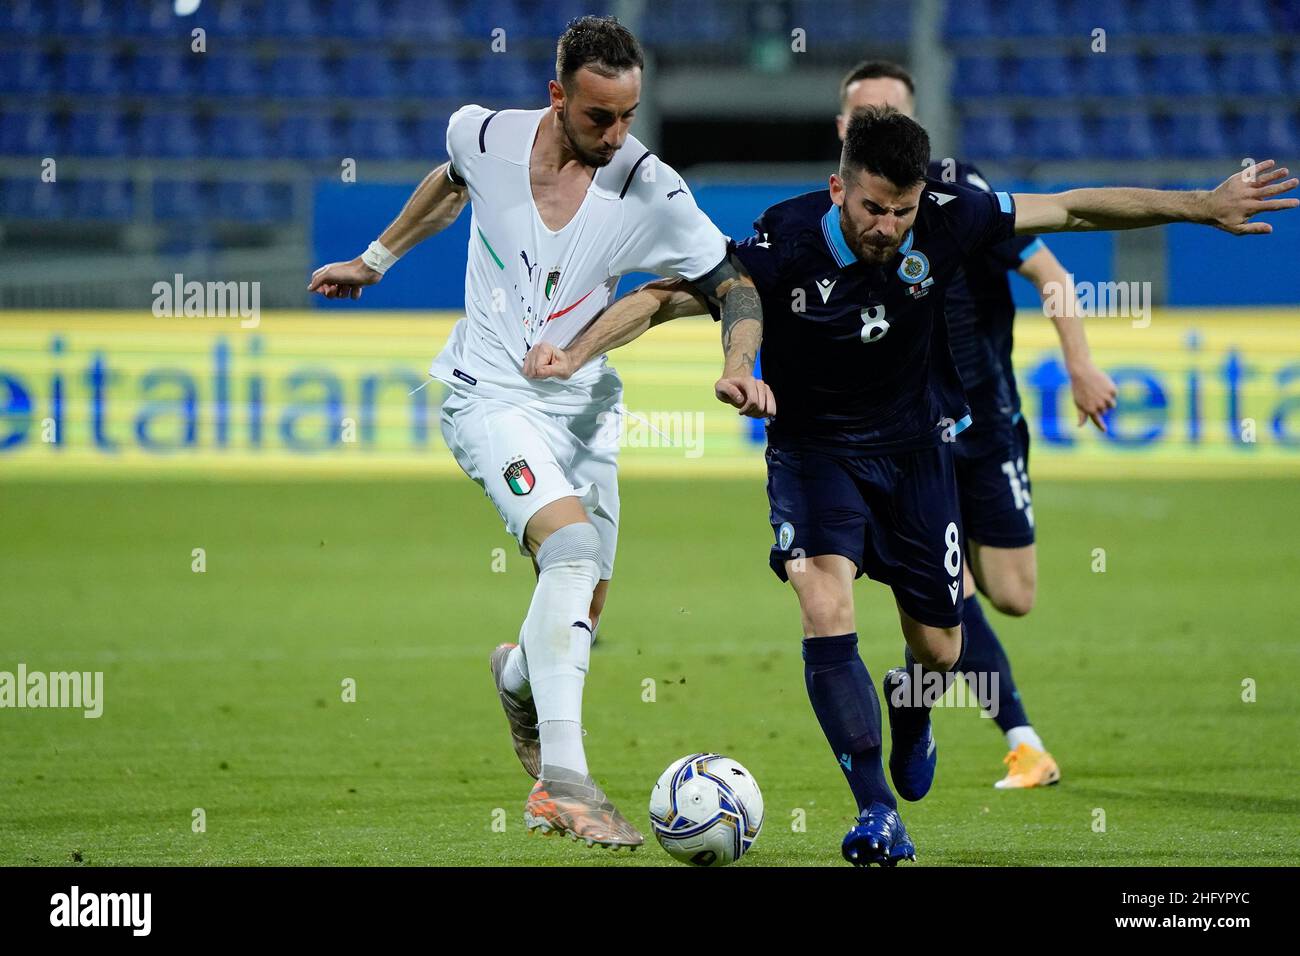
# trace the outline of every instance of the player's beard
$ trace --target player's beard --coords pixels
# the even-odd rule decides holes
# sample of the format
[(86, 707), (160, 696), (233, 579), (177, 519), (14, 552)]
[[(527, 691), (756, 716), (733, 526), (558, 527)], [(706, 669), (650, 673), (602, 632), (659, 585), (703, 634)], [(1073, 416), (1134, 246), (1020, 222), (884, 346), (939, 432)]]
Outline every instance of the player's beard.
[(612, 150), (607, 153), (588, 150), (580, 145), (575, 131), (571, 127), (568, 120), (567, 111), (561, 111), (560, 116), (562, 130), (566, 138), (568, 147), (584, 165), (596, 168), (604, 167), (611, 161), (617, 150)]
[(850, 249), (859, 260), (878, 266), (888, 264), (896, 254), (901, 244), (901, 239), (892, 239), (883, 240), (862, 229), (842, 209), (841, 214), (841, 230)]

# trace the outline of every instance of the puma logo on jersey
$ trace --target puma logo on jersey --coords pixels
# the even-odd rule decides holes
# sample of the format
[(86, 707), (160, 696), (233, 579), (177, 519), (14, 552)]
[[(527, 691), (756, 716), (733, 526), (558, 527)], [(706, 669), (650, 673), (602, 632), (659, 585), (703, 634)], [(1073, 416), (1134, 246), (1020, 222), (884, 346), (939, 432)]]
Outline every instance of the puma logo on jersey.
[(532, 271), (536, 268), (535, 264), (529, 264), (526, 251), (521, 251), (521, 257), (523, 260), (528, 272), (529, 279), (531, 282)]
[(941, 207), (951, 201), (958, 197), (954, 196), (956, 195), (933, 192), (931, 192), (927, 195)]
[(837, 280), (835, 279), (819, 279), (816, 284), (823, 303), (827, 303), (832, 290)]
[(679, 188), (670, 192), (667, 196), (667, 199), (671, 200), (674, 195), (681, 193), (686, 193), (684, 186), (681, 179), (679, 179)]

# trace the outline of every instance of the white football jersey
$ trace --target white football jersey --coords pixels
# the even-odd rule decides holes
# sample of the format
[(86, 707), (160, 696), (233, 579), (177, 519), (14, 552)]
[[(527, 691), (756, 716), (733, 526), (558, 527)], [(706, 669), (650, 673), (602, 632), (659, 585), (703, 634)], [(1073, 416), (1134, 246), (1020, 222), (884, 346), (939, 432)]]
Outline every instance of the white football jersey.
[(596, 170), (584, 200), (571, 221), (556, 233), (545, 226), (533, 201), (528, 164), (537, 129), (551, 109), (492, 111), (470, 104), (453, 113), (447, 131), (447, 148), (455, 173), (468, 184), (472, 210), (465, 285), (465, 315), (430, 368), (433, 377), (467, 392), (534, 404), (560, 411), (576, 411), (617, 393), (621, 383), (601, 355), (566, 380), (530, 381), (522, 373), (523, 359), (532, 345), (543, 340), (564, 348), (613, 300), (619, 276), (633, 271), (701, 279), (724, 259), (727, 240), (697, 206), (678, 174), (630, 135), (609, 164)]

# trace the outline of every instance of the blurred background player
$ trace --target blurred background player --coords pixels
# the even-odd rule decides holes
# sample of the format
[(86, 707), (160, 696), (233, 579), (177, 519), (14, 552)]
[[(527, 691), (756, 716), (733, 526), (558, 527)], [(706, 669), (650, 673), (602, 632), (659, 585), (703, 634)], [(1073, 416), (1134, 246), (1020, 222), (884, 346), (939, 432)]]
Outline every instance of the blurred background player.
[[(603, 609), (613, 566), (618, 530), (617, 443), (609, 440), (608, 424), (622, 397), (621, 381), (602, 356), (594, 356), (566, 382), (531, 382), (521, 373), (525, 355), (536, 342), (567, 344), (613, 297), (619, 276), (633, 270), (678, 275), (715, 294), (728, 321), (751, 319), (758, 297), (730, 264), (725, 238), (698, 208), (677, 174), (628, 133), (641, 93), (643, 55), (636, 38), (613, 18), (583, 17), (571, 22), (557, 44), (556, 79), (549, 83), (550, 105), (544, 109), (491, 111), (476, 105), (463, 106), (449, 121), (446, 143), (450, 160), (429, 174), (394, 221), (360, 257), (317, 269), (309, 288), (331, 298), (357, 298), (403, 254), (452, 223), (468, 201), (473, 209), (465, 286), (465, 314), (430, 370), (450, 390), (442, 406), (442, 433), (461, 468), (485, 490), (524, 553), (533, 555), (539, 577), (518, 644), (500, 645), (490, 664), (518, 757), (536, 783), (525, 806), (526, 826), (610, 847), (639, 846), (644, 838), (617, 810), (588, 771), (580, 717), (593, 630)], [(763, 413), (765, 387), (751, 376), (757, 342), (724, 334), (728, 362), (715, 391), (744, 412)]]
[[(1076, 313), (1072, 278), (1040, 238), (1019, 234), (970, 258), (954, 274), (944, 302), (951, 349), (971, 408), (973, 422), (953, 446), (968, 560), (964, 573), (964, 618), (968, 643), (962, 664), (973, 680), (975, 674), (997, 674), (996, 701), (986, 701), (1009, 746), (1006, 775), (994, 785), (999, 788), (1028, 788), (1058, 783), (1061, 771), (1029, 720), (1004, 647), (989, 624), (976, 594), (977, 586), (1001, 613), (1025, 616), (1034, 604), (1037, 574), (1034, 524), (1029, 475), (1029, 430), (1023, 418), (1011, 359), (1015, 310), (1007, 272), (1016, 271), (1037, 287), (1058, 334), (1080, 426), (1090, 420), (1105, 431), (1104, 416), (1116, 404), (1117, 386), (1092, 360), (1083, 326)], [(861, 62), (841, 81), (837, 127), (842, 140), (853, 109), (886, 105), (914, 117), (915, 81), (901, 65), (879, 60)], [(927, 176), (988, 191), (992, 188), (974, 164), (950, 158), (932, 159)]]

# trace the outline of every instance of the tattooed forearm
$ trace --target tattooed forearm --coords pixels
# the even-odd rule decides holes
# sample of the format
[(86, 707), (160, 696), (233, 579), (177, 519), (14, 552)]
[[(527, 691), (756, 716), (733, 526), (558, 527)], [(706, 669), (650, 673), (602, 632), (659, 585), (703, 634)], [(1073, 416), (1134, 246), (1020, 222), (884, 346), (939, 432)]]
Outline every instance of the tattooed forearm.
[(756, 289), (746, 282), (737, 282), (727, 292), (722, 303), (721, 320), (725, 370), (730, 373), (751, 374), (762, 339), (762, 310), (760, 297)]

